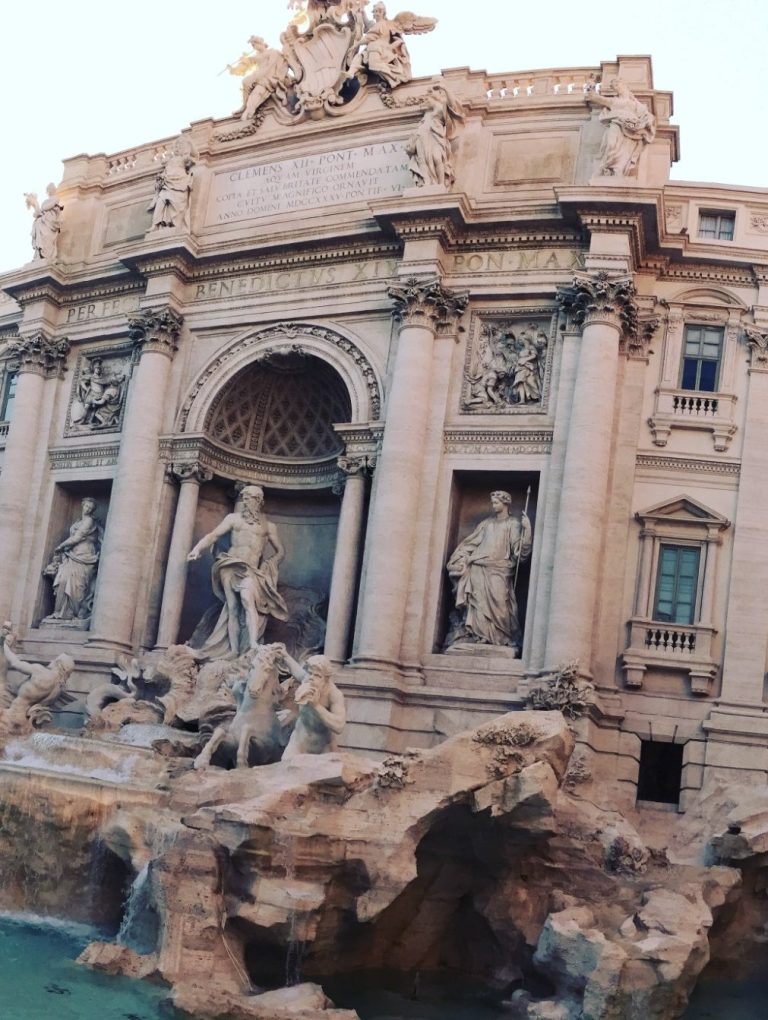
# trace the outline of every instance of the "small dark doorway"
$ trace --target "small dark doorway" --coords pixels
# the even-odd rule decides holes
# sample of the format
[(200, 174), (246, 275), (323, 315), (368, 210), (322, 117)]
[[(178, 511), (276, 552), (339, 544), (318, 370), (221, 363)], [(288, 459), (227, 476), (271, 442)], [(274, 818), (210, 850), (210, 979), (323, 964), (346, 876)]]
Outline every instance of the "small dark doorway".
[(677, 805), (680, 797), (683, 760), (683, 745), (649, 740), (643, 740), (641, 746), (637, 793), (637, 800)]

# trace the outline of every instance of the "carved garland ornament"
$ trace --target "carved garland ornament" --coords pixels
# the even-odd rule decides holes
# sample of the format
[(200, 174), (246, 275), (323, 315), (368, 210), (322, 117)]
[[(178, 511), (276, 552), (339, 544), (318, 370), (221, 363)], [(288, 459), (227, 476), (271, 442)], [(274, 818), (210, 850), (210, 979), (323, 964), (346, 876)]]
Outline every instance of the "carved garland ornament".
[(71, 344), (66, 337), (51, 339), (42, 331), (37, 331), (31, 334), (10, 340), (7, 351), (10, 355), (19, 359), (18, 373), (34, 373), (47, 378), (61, 375)]
[(469, 300), (468, 292), (455, 292), (444, 287), (437, 278), (429, 280), (413, 276), (407, 278), (399, 285), (388, 287), (388, 294), (395, 304), (394, 317), (403, 326), (423, 326), (441, 333), (451, 333), (456, 331), (459, 320), (467, 308)]
[(129, 317), (128, 322), (130, 338), (141, 348), (142, 353), (149, 352), (161, 353), (172, 359), (178, 349), (178, 338), (184, 319), (170, 308), (163, 309), (147, 309)]
[(559, 291), (558, 298), (562, 307), (570, 314), (577, 325), (581, 328), (593, 321), (606, 319), (618, 322), (628, 347), (638, 345), (639, 324), (636, 289), (630, 277), (615, 277), (604, 271), (592, 274), (582, 273), (576, 274), (572, 285)]

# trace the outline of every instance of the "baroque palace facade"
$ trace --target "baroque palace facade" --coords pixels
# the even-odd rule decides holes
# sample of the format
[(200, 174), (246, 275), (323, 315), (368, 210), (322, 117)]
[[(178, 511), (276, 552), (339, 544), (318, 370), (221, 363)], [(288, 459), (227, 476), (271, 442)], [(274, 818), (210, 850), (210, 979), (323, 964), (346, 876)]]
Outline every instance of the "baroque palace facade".
[[(211, 551), (188, 553), (241, 503), (241, 486), (262, 486), (275, 562), (259, 570), (260, 627), (298, 652), (325, 647), (350, 710), (344, 746), (376, 753), (427, 745), (527, 702), (540, 678), (576, 665), (591, 707), (578, 726), (584, 769), (614, 789), (616, 801), (686, 802), (711, 778), (767, 776), (768, 546), (764, 511), (768, 458), (768, 191), (669, 181), (679, 149), (670, 93), (655, 90), (648, 57), (622, 57), (597, 67), (496, 76), (456, 68), (434, 82), (355, 68), (335, 98), (299, 85), (288, 108), (274, 75), (245, 77), (243, 119), (197, 121), (180, 136), (114, 155), (67, 159), (62, 183), (33, 208), (35, 260), (0, 279), (0, 459), (0, 609), (26, 658), (44, 662), (65, 651), (76, 660), (66, 721), (78, 723), (88, 694), (133, 656), (187, 641), (204, 648), (225, 600), (245, 597), (217, 587)], [(276, 54), (256, 39), (255, 53)]]

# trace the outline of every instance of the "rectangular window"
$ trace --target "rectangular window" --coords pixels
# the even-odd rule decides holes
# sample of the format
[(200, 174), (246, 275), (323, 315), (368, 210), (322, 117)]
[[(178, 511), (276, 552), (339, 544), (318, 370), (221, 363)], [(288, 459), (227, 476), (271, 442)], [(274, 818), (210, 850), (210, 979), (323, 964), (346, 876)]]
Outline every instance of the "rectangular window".
[(646, 740), (642, 740), (641, 745), (637, 793), (637, 800), (678, 805), (681, 789), (683, 758), (683, 745)]
[(660, 550), (653, 619), (657, 621), (688, 625), (693, 624), (695, 619), (700, 557), (700, 548), (695, 546), (662, 545)]
[(685, 330), (681, 382), (681, 389), (711, 392), (718, 390), (724, 333), (724, 327), (687, 326)]
[(732, 241), (734, 237), (735, 219), (735, 212), (704, 211), (700, 212), (699, 227), (699, 237), (705, 239), (714, 239), (728, 241)]
[(2, 390), (2, 399), (0, 399), (0, 421), (6, 422), (11, 420), (13, 406), (15, 399), (17, 383), (17, 373), (6, 375)]

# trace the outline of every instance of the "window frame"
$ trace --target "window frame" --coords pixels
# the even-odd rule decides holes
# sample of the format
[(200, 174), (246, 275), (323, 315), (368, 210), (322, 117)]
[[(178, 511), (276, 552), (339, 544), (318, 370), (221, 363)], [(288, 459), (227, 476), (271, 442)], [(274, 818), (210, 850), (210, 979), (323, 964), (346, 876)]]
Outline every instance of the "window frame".
[[(18, 380), (18, 372), (15, 368), (5, 367), (0, 385), (0, 422), (6, 424), (10, 422), (12, 417), (13, 404), (16, 396), (16, 388)], [(11, 417), (7, 415), (9, 401), (11, 405)]]
[[(684, 323), (680, 362), (679, 381), (679, 389), (694, 393), (719, 393), (720, 389), (725, 350), (726, 330), (725, 324), (712, 325), (694, 322)], [(704, 343), (706, 333), (718, 333), (718, 355), (716, 359), (708, 357), (701, 353), (695, 356), (689, 356), (686, 349), (689, 339), (689, 331), (699, 331), (702, 337), (698, 340), (700, 352)], [(716, 364), (714, 383), (711, 389), (701, 387), (701, 373), (703, 364)], [(696, 386), (685, 386), (686, 362), (696, 362)]]
[[(680, 541), (660, 538), (656, 555), (655, 574), (652, 588), (653, 598), (650, 617), (653, 622), (685, 627), (696, 625), (700, 619), (703, 575), (707, 565), (705, 541)], [(680, 579), (680, 569), (681, 553), (685, 550), (695, 550), (697, 554), (695, 581), (693, 587), (693, 597), (690, 606), (690, 619), (677, 619), (677, 612), (671, 619), (664, 619), (659, 613), (659, 602), (661, 585), (663, 577), (662, 566), (665, 550), (675, 550), (678, 555), (674, 581), (675, 583), (673, 605), (677, 610), (677, 598)]]
[[(734, 242), (736, 231), (736, 210), (720, 209), (709, 209), (699, 208), (698, 213), (698, 239), (705, 241), (717, 241), (729, 243)], [(703, 222), (705, 218), (715, 218), (714, 235), (703, 233)], [(722, 236), (724, 223), (730, 227), (730, 236)]]

